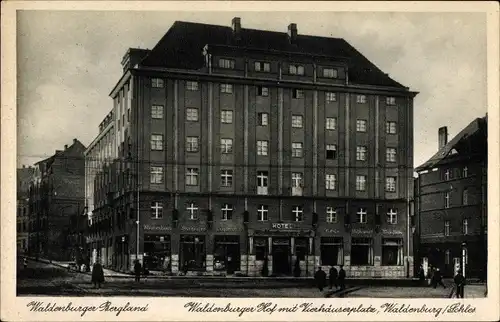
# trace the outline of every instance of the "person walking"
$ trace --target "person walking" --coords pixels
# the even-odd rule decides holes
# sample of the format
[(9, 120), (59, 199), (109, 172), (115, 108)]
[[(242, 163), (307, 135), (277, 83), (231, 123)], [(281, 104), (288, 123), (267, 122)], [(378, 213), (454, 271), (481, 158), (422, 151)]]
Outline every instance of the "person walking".
[(344, 269), (343, 270), (343, 265), (340, 265), (340, 269), (338, 273), (338, 283), (340, 287), (341, 290), (344, 290), (345, 288), (345, 283), (346, 273)]
[(464, 298), (464, 288), (466, 281), (465, 277), (463, 275), (459, 270), (456, 275), (455, 274), (454, 280), (456, 291), (457, 298)]
[(419, 281), (422, 286), (425, 285), (425, 274), (423, 266), (424, 265), (420, 265), (419, 272), (418, 270), (418, 275)]
[(320, 265), (318, 268), (318, 269), (315, 274), (315, 278), (316, 284), (319, 290), (322, 291), (326, 284), (326, 274), (322, 269)]
[(93, 266), (92, 271), (92, 275), (91, 280), (94, 285), (94, 288), (100, 288), (102, 283), (104, 282), (104, 274), (102, 264), (101, 266), (100, 261), (101, 260), (97, 259)]
[(142, 273), (142, 266), (139, 260), (135, 260), (134, 269), (135, 276), (135, 280), (136, 282), (140, 282), (140, 278)]
[(329, 283), (330, 289), (332, 289), (334, 285), (336, 289), (338, 288), (338, 284), (337, 282), (338, 276), (338, 272), (334, 265), (330, 268), (329, 275)]
[(439, 268), (436, 268), (436, 269), (433, 276), (434, 281), (433, 282), (433, 288), (436, 288), (438, 284), (442, 286), (444, 287), (442, 288), (446, 288), (446, 287), (443, 282), (442, 275)]

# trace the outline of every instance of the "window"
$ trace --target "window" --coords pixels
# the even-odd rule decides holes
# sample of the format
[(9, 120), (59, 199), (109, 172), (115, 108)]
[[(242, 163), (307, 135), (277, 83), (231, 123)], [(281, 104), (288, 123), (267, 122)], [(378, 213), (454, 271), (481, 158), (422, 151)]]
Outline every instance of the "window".
[(356, 102), (359, 103), (366, 103), (366, 96), (364, 95), (357, 95), (356, 98)]
[(357, 177), (356, 175), (356, 191), (365, 191), (366, 189), (366, 176), (362, 175), (358, 175)]
[(387, 148), (386, 151), (386, 161), (389, 162), (396, 162), (396, 149), (394, 148)]
[(336, 175), (332, 174), (326, 174), (325, 177), (325, 188), (328, 190), (335, 190), (336, 188)]
[(449, 221), (445, 221), (444, 224), (444, 234), (445, 236), (449, 236), (450, 234), (450, 223)]
[(358, 208), (358, 210), (356, 213), (356, 217), (357, 223), (367, 224), (367, 209), (362, 207), (360, 208)]
[(229, 154), (232, 153), (233, 140), (229, 138), (222, 138), (221, 141), (221, 153), (225, 154)]
[(261, 126), (267, 126), (268, 124), (268, 113), (258, 113), (258, 125)]
[(221, 93), (226, 93), (231, 94), (233, 92), (233, 88), (232, 84), (222, 84), (221, 83), (220, 88)]
[(399, 238), (383, 238), (382, 243), (382, 266), (392, 266), (403, 265), (403, 239)]
[(387, 123), (386, 121), (386, 133), (389, 134), (396, 134), (396, 131), (397, 123), (392, 121), (388, 121)]
[(385, 190), (388, 192), (395, 192), (396, 190), (396, 177), (386, 177), (386, 185)]
[(256, 260), (263, 261), (266, 257), (267, 259), (268, 247), (268, 238), (266, 237), (254, 237), (254, 243)]
[(468, 189), (464, 189), (462, 193), (462, 197), (463, 205), (468, 205)]
[(303, 119), (302, 115), (292, 115), (292, 127), (295, 128), (302, 128), (303, 124)]
[(186, 173), (186, 185), (191, 186), (197, 186), (198, 184), (198, 179), (199, 173), (197, 168), (187, 168)]
[(396, 98), (394, 97), (386, 97), (386, 104), (389, 105), (396, 105)]
[(200, 138), (196, 137), (187, 137), (186, 140), (186, 151), (189, 152), (198, 152), (199, 148), (198, 139)]
[(257, 89), (257, 95), (260, 96), (265, 97), (269, 96), (269, 89), (268, 87), (258, 86)]
[(190, 202), (189, 204), (188, 202), (188, 206), (186, 209), (188, 212), (190, 221), (191, 220), (196, 220), (198, 216), (198, 211), (199, 209), (195, 202)]
[(163, 183), (163, 167), (156, 166), (152, 166), (150, 170), (150, 183), (154, 183), (159, 184)]
[(356, 131), (359, 132), (366, 132), (367, 121), (366, 120), (362, 120), (358, 119), (356, 122)]
[(331, 207), (326, 207), (326, 222), (329, 223), (337, 223), (338, 219), (337, 218), (337, 212), (335, 208)]
[(163, 135), (159, 134), (151, 134), (151, 149), (154, 150), (160, 151), (163, 150)]
[(256, 62), (255, 61), (254, 66), (255, 71), (260, 72), (270, 72), (270, 63), (266, 62)]
[(257, 141), (257, 155), (263, 156), (267, 156), (268, 154), (268, 141), (259, 141), (261, 140)]
[(326, 129), (329, 130), (335, 130), (336, 128), (337, 119), (335, 118), (330, 117), (326, 118)]
[(467, 177), (468, 175), (468, 168), (466, 165), (463, 169), (463, 177)]
[(338, 77), (338, 73), (337, 69), (331, 68), (324, 68), (323, 71), (323, 77), (328, 78), (336, 78)]
[(194, 122), (198, 121), (198, 109), (196, 108), (187, 108), (186, 111), (186, 120), (189, 121)]
[(293, 206), (292, 209), (292, 214), (295, 222), (302, 222), (303, 220), (303, 208), (300, 206)]
[(198, 82), (194, 81), (187, 81), (186, 84), (186, 89), (189, 91), (198, 91), (199, 87)]
[(292, 145), (292, 157), (298, 157), (298, 158), (302, 157), (303, 149), (303, 144), (298, 142), (293, 142)]
[(232, 186), (233, 178), (233, 171), (231, 170), (221, 170), (221, 186), (226, 187), (230, 187)]
[(304, 92), (303, 90), (295, 89), (294, 88), (292, 95), (294, 99), (300, 99), (304, 97)]
[(344, 256), (343, 251), (343, 238), (335, 237), (321, 237), (320, 244), (321, 260), (321, 264), (324, 265), (334, 266), (335, 265), (342, 265)]
[(352, 238), (351, 247), (351, 266), (362, 265), (373, 265), (373, 240), (370, 238)]
[(222, 110), (221, 113), (221, 122), (225, 124), (231, 124), (233, 121), (233, 112), (229, 110)]
[(219, 60), (219, 68), (230, 69), (234, 69), (235, 67), (235, 61), (231, 59), (228, 59), (222, 58), (220, 59)]
[(445, 192), (445, 208), (449, 208), (450, 206), (450, 192)]
[(262, 195), (267, 195), (268, 181), (268, 172), (266, 171), (258, 171), (257, 174), (257, 194)]
[(259, 221), (267, 221), (268, 219), (268, 206), (266, 205), (259, 205), (257, 211), (258, 214), (257, 219)]
[(366, 161), (367, 147), (363, 146), (357, 146), (356, 159), (358, 161)]
[(153, 202), (151, 206), (152, 213), (151, 214), (151, 218), (154, 219), (161, 219), (163, 215), (163, 206), (161, 202)]
[(450, 265), (451, 261), (451, 252), (448, 248), (445, 252), (445, 265)]
[(336, 93), (332, 92), (326, 92), (326, 101), (327, 103), (336, 101)]
[(336, 145), (331, 144), (327, 144), (329, 145), (326, 145), (326, 159), (332, 160), (337, 158), (337, 154)]
[(446, 169), (444, 173), (444, 180), (446, 181), (450, 180), (452, 176), (451, 175), (451, 171), (448, 169)]
[[(163, 118), (164, 110), (164, 106), (162, 105), (152, 105), (151, 114), (152, 119), (161, 119)], [(131, 109), (127, 110), (130, 111), (130, 110)], [(130, 115), (129, 118), (130, 120)]]
[(232, 218), (233, 210), (232, 205), (225, 203), (221, 209), (221, 213), (222, 217), (221, 219), (225, 221), (227, 220), (231, 220)]
[(397, 224), (397, 210), (398, 209), (390, 208), (387, 213), (387, 223), (389, 224), (393, 224), (393, 225)]
[(462, 223), (462, 227), (463, 233), (464, 235), (468, 235), (468, 219), (463, 219)]
[(289, 74), (294, 75), (304, 75), (304, 67), (301, 65), (291, 65), (293, 64), (289, 65)]
[(157, 78), (152, 78), (151, 81), (151, 86), (154, 88), (162, 88), (164, 87), (164, 83), (163, 79)]
[(303, 179), (303, 174), (301, 173), (293, 172), (292, 175), (292, 195), (302, 195)]

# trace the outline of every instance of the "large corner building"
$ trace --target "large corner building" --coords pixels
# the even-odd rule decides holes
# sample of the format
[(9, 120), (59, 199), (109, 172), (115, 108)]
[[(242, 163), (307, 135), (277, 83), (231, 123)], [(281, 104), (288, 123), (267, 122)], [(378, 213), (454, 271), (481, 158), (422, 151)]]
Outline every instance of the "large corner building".
[(230, 27), (176, 21), (152, 50), (130, 49), (123, 58), (123, 74), (110, 94), (113, 100), (113, 133), (116, 155), (114, 161), (94, 169), (102, 159), (87, 156), (87, 171), (96, 171), (94, 179), (87, 178), (89, 191), (93, 192), (92, 226), (88, 239), (89, 246), (105, 265), (120, 270), (130, 270), (135, 259), (141, 260), (148, 269), (200, 274), (293, 275), (311, 276), (318, 266), (344, 265), (351, 276), (400, 278), (413, 275), (412, 228), (409, 207), (413, 194), (413, 99), (416, 94), (389, 77), (343, 39), (300, 35), (296, 24), (290, 24), (286, 33), (243, 28), (239, 18), (234, 18)]

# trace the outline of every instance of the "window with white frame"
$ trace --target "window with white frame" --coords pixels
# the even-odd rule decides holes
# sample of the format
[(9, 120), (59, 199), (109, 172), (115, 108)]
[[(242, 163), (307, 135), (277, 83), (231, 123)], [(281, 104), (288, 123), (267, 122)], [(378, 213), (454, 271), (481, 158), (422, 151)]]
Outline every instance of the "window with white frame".
[(393, 208), (390, 208), (387, 213), (387, 223), (389, 224), (393, 224), (393, 225), (397, 224), (397, 209)]
[(221, 209), (221, 219), (224, 221), (230, 220), (232, 219), (233, 209), (232, 205), (225, 203)]
[(260, 221), (268, 221), (268, 206), (266, 205), (259, 205), (257, 209), (257, 220)]
[(336, 93), (332, 92), (326, 92), (326, 101), (327, 103), (336, 101)]
[(323, 77), (328, 78), (336, 78), (338, 77), (338, 73), (337, 69), (331, 68), (324, 68), (323, 71)]
[(164, 106), (162, 105), (152, 105), (151, 111), (151, 115), (152, 119), (163, 119), (164, 111)]
[(257, 95), (260, 96), (265, 97), (269, 96), (269, 88), (267, 87), (262, 86), (258, 86), (257, 89)]
[(385, 186), (387, 192), (395, 192), (396, 190), (396, 177), (395, 177), (390, 176), (386, 177), (386, 188)]
[(292, 93), (292, 97), (295, 99), (300, 99), (304, 98), (304, 92), (303, 90), (295, 89), (294, 89)]
[(187, 108), (186, 111), (186, 120), (189, 121), (194, 122), (198, 121), (198, 109), (196, 108)]
[(151, 166), (150, 171), (150, 182), (155, 184), (159, 184), (163, 183), (163, 167), (157, 166)]
[(468, 219), (463, 219), (462, 224), (463, 233), (464, 235), (468, 235), (469, 231), (468, 226)]
[(163, 135), (159, 134), (151, 134), (151, 150), (162, 151), (163, 149)]
[(151, 81), (151, 86), (154, 88), (163, 88), (164, 86), (164, 80), (160, 78), (152, 78)]
[(326, 222), (329, 223), (337, 223), (338, 219), (337, 216), (337, 212), (335, 208), (333, 207), (327, 206), (326, 209)]
[(333, 117), (327, 117), (326, 120), (326, 129), (329, 130), (335, 130), (336, 128), (337, 119)]
[(404, 246), (402, 238), (382, 238), (382, 266), (396, 266), (403, 265), (403, 258)]
[(292, 174), (292, 188), (301, 188), (303, 185), (303, 175), (302, 173), (294, 172)]
[(300, 206), (293, 206), (292, 209), (292, 215), (294, 219), (295, 222), (302, 222), (303, 220), (303, 208)]
[(151, 205), (151, 218), (154, 219), (161, 219), (163, 216), (163, 204), (160, 202), (153, 202)]
[(221, 58), (219, 60), (219, 65), (218, 63), (219, 68), (230, 69), (234, 69), (235, 67), (235, 61), (231, 59)]
[(449, 265), (451, 262), (451, 252), (448, 248), (445, 252), (445, 265)]
[(230, 138), (222, 138), (221, 141), (221, 153), (224, 154), (228, 154), (232, 153), (233, 140)]
[(292, 127), (295, 128), (302, 128), (303, 126), (303, 119), (302, 115), (292, 115)]
[(450, 234), (450, 221), (446, 220), (444, 223), (444, 234), (445, 236), (449, 236)]
[(366, 103), (367, 99), (366, 101), (366, 95), (357, 95), (356, 98), (356, 102), (359, 103)]
[(359, 132), (366, 132), (367, 130), (367, 122), (366, 120), (358, 119), (356, 122), (356, 131)]
[(270, 72), (270, 63), (268, 62), (256, 62), (255, 61), (254, 66), (255, 71), (260, 72)]
[(223, 169), (225, 170), (221, 170), (221, 186), (226, 187), (230, 187), (232, 186), (233, 178), (233, 171), (231, 170), (227, 170)]
[(221, 113), (221, 122), (225, 124), (231, 124), (233, 121), (233, 111), (229, 110), (222, 110)]
[(464, 189), (462, 193), (462, 197), (463, 205), (468, 205), (468, 189)]
[(197, 137), (187, 137), (186, 140), (186, 151), (189, 152), (198, 152), (199, 148), (199, 138)]
[(267, 126), (268, 124), (268, 113), (258, 113), (258, 125), (261, 126)]
[(258, 140), (257, 143), (257, 155), (262, 156), (267, 156), (268, 154), (268, 141), (262, 140)]
[(394, 148), (386, 148), (386, 161), (389, 162), (396, 162), (396, 149)]
[(386, 97), (386, 104), (389, 105), (396, 105), (396, 98), (394, 97)]
[(186, 89), (189, 91), (198, 91), (199, 87), (199, 86), (198, 82), (194, 81), (187, 81), (186, 84)]
[(357, 175), (356, 178), (356, 191), (365, 191), (366, 189), (366, 176), (362, 175)]
[(363, 224), (367, 223), (367, 208), (361, 207), (357, 209), (356, 216), (356, 221), (357, 223), (361, 223)]
[(334, 174), (326, 174), (325, 177), (325, 188), (328, 190), (335, 190), (336, 188), (336, 175)]
[(301, 158), (303, 155), (303, 143), (297, 142), (293, 142), (292, 145), (292, 157)]
[(257, 174), (257, 194), (266, 195), (267, 195), (268, 181), (268, 172), (266, 171), (258, 171)]
[(447, 181), (451, 179), (452, 177), (450, 169), (446, 169), (444, 173), (444, 180)]
[(337, 149), (336, 145), (332, 144), (327, 144), (326, 147), (326, 159), (333, 160), (337, 158)]
[(199, 209), (196, 203), (192, 202), (190, 202), (186, 208), (187, 211), (189, 215), (189, 219), (192, 220), (196, 220), (198, 217), (198, 211)]
[(392, 121), (388, 121), (387, 123), (386, 121), (386, 133), (389, 134), (396, 134), (397, 130), (397, 123)]
[(445, 208), (449, 208), (450, 206), (450, 201), (451, 193), (449, 192), (445, 192)]
[(304, 75), (304, 66), (300, 65), (290, 64), (289, 67), (289, 74), (294, 75)]
[(467, 177), (468, 175), (468, 168), (466, 165), (463, 169), (462, 173), (463, 177)]
[(366, 161), (367, 153), (367, 147), (365, 146), (357, 146), (356, 153), (356, 160), (359, 161)]
[(187, 168), (186, 171), (186, 185), (191, 186), (197, 186), (198, 184), (199, 171), (198, 168)]
[(231, 84), (220, 84), (220, 89), (221, 93), (227, 93), (229, 94), (233, 92), (233, 85)]

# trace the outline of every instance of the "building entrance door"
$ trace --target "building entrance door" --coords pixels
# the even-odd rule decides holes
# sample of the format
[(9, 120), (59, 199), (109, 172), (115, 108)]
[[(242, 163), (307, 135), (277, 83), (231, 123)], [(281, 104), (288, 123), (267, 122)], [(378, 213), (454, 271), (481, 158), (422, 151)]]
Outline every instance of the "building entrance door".
[(290, 256), (291, 252), (290, 247), (290, 238), (273, 238), (272, 257), (272, 270), (274, 275), (290, 275)]

